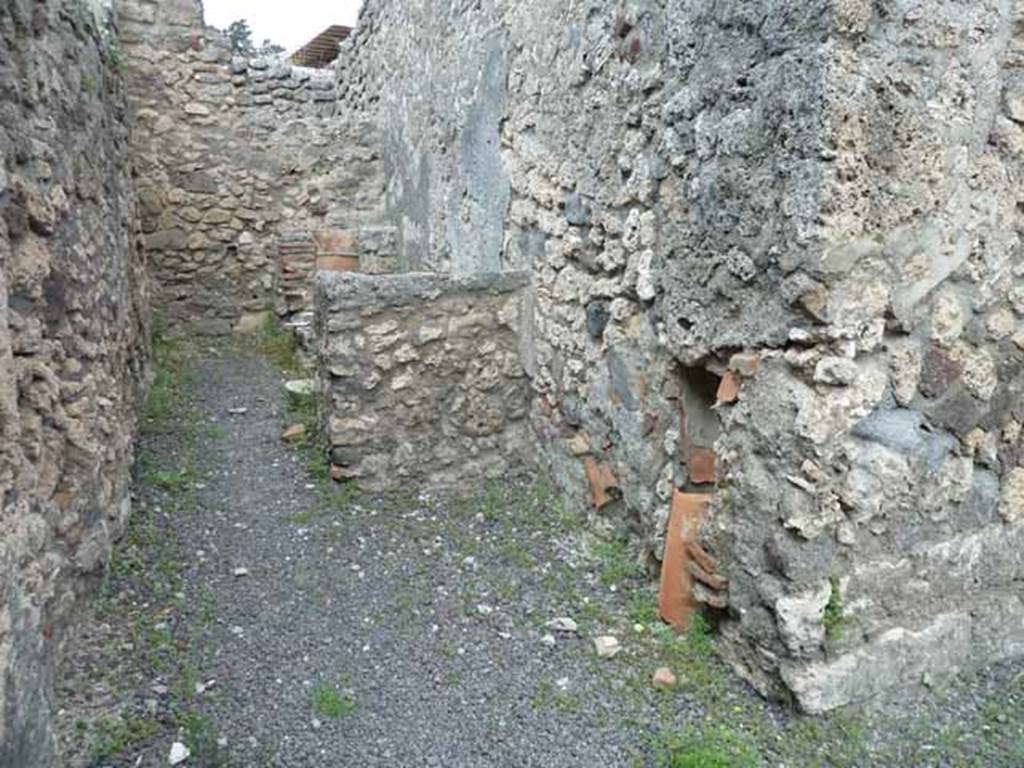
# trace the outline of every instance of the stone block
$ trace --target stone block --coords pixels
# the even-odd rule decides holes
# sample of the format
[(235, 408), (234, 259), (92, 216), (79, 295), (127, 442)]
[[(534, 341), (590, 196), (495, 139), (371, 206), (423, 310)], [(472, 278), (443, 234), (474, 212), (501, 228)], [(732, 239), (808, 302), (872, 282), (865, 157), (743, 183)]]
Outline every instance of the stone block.
[(1010, 470), (1003, 481), (999, 511), (1001, 516), (1007, 523), (1016, 524), (1024, 521), (1024, 468), (1017, 467)]
[(236, 322), (233, 329), (235, 333), (245, 335), (257, 333), (264, 329), (273, 316), (270, 311), (243, 313)]

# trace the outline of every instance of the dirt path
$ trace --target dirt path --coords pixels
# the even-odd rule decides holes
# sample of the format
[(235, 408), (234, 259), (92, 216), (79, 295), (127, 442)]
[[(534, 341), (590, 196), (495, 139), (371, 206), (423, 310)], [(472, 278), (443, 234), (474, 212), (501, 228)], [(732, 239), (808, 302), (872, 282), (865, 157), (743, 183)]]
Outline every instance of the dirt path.
[[(1023, 750), (1024, 680), (1011, 669), (998, 670), (964, 695), (951, 693), (894, 723), (851, 712), (816, 721), (788, 717), (763, 703), (718, 663), (706, 633), (675, 640), (655, 620), (653, 591), (622, 541), (593, 539), (541, 481), (510, 482), (441, 497), (410, 488), (386, 497), (362, 497), (328, 483), (312, 451), (282, 443), (282, 428), (303, 414), (286, 412), (282, 375), (260, 355), (227, 348), (189, 355), (166, 352), (143, 439), (132, 532), (120, 547), (98, 607), (71, 644), (62, 686), (62, 727), (69, 766), (165, 766), (175, 740), (191, 750), (186, 766), (667, 766), (713, 768), (717, 766), (1019, 765)], [(671, 693), (653, 690), (650, 675), (662, 665), (671, 667), (681, 682)], [(592, 643), (596, 635), (615, 635), (624, 649), (613, 659), (598, 659)], [(571, 617), (579, 631), (555, 631), (547, 622)]]

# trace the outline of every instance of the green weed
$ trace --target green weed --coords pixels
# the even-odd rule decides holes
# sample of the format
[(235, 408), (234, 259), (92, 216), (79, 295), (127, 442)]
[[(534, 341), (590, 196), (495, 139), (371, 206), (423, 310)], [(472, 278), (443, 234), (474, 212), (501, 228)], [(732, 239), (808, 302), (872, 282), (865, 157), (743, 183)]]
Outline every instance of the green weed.
[(282, 326), (275, 316), (269, 314), (262, 327), (256, 335), (256, 342), (258, 350), (268, 358), (273, 364), (286, 373), (298, 373), (301, 369), (295, 339), (293, 334)]
[(312, 697), (312, 706), (315, 712), (322, 717), (330, 719), (339, 719), (350, 715), (355, 712), (357, 705), (354, 697), (351, 693), (340, 691), (336, 685), (326, 682), (322, 682), (313, 688)]
[(712, 728), (688, 728), (679, 733), (665, 733), (654, 747), (655, 763), (659, 768), (760, 768), (764, 764), (755, 746), (747, 736), (723, 726)]
[(101, 719), (96, 723), (92, 741), (92, 749), (93, 759), (98, 762), (113, 758), (134, 746), (155, 737), (160, 731), (160, 726), (155, 720), (129, 716), (116, 718), (110, 717)]
[(552, 711), (566, 713), (572, 713), (578, 711), (581, 706), (579, 697), (567, 691), (562, 690), (546, 678), (539, 681), (536, 692), (531, 702), (531, 708), (536, 711)]
[(175, 492), (183, 490), (188, 487), (189, 477), (189, 472), (185, 470), (170, 471), (166, 470), (153, 470), (147, 474), (147, 482), (152, 485), (166, 491)]
[(617, 538), (607, 541), (599, 542), (592, 547), (592, 553), (600, 566), (599, 580), (603, 586), (622, 585), (642, 579), (644, 575), (643, 569), (632, 550), (630, 544), (624, 539)]
[(846, 624), (840, 585), (838, 577), (834, 576), (830, 578), (831, 590), (830, 597), (825, 609), (823, 622), (826, 634), (829, 639), (838, 640), (842, 638), (845, 632)]

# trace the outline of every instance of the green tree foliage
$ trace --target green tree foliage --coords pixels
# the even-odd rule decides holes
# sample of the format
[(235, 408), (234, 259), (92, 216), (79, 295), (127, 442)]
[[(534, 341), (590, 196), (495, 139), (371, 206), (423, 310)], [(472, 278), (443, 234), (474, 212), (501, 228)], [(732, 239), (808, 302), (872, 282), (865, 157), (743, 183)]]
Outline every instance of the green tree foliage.
[(253, 42), (251, 29), (246, 19), (240, 19), (231, 23), (227, 28), (227, 32), (233, 52), (244, 57), (262, 56), (278, 56), (284, 53), (285, 49), (269, 39), (264, 39), (263, 43), (257, 47)]
[(240, 19), (233, 22), (228, 26), (227, 31), (230, 41), (232, 49), (235, 53), (242, 55), (252, 55), (254, 51), (252, 39), (252, 32), (246, 19)]

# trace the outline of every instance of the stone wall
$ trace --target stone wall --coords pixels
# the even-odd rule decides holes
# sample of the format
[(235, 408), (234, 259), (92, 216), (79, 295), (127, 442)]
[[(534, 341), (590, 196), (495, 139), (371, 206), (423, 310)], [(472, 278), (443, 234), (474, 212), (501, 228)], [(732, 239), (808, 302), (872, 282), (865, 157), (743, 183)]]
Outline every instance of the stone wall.
[(1024, 651), (1024, 608), (1019, 597), (1022, 463), (1020, 395), (1024, 357), (1021, 241), (1022, 11), (997, 0), (970, 3), (822, 0), (696, 3), (499, 0), (477, 4), (370, 0), (338, 66), (341, 108), (378, 124), (385, 153), (388, 219), (409, 262), (458, 275), (525, 269), (534, 275), (524, 300), (524, 363), (536, 392), (531, 418), (546, 460), (563, 485), (604, 515), (633, 526), (659, 559), (673, 511), (708, 505), (696, 562), (707, 566), (690, 595), (713, 607), (730, 659), (760, 690), (792, 696), (813, 712)]
[(220, 334), (267, 310), (294, 311), (295, 296), (278, 253), (279, 240), (290, 241), (323, 229), (350, 228), (379, 223), (383, 210), (382, 170), (373, 130), (360, 121), (334, 120), (335, 94), (332, 74), (259, 58), (248, 60), (232, 55), (224, 35), (204, 26), (200, 0), (117, 0), (123, 58), (134, 118), (132, 143), (148, 253), (153, 263), (156, 310), (172, 327), (189, 325), (200, 332)]
[[(836, 4), (827, 53), (827, 94), (821, 153), (828, 161), (817, 213), (822, 243), (801, 262), (803, 293), (793, 295), (805, 318), (789, 327), (785, 344), (763, 351), (766, 363), (727, 418), (720, 446), (730, 498), (718, 508), (713, 530), (717, 551), (732, 562), (731, 612), (726, 631), (739, 663), (765, 688), (778, 673), (808, 711), (825, 709), (1024, 652), (1024, 603), (1021, 591), (1022, 479), (1021, 394), (1024, 389), (1024, 292), (1021, 100), (1024, 96), (1024, 16), (1018, 3), (924, 4)], [(843, 607), (840, 627), (823, 626), (821, 618), (829, 603)]]
[(363, 489), (461, 486), (474, 480), (502, 477), (529, 462), (531, 441), (527, 417), (530, 389), (519, 352), (524, 274), (455, 279), (439, 274), (413, 273), (385, 276), (320, 271), (317, 278), (316, 315), (319, 367), (326, 436), (330, 443), (332, 474), (337, 480), (357, 480)]
[(147, 359), (146, 286), (127, 151), (124, 92), (117, 69), (117, 50), (105, 12), (91, 10), (95, 4), (68, 0), (14, 0), (0, 4), (0, 501), (0, 766), (46, 766), (54, 759), (50, 708), (56, 650), (78, 595), (101, 574), (113, 540), (122, 533), (130, 507), (128, 491), (135, 415)]

